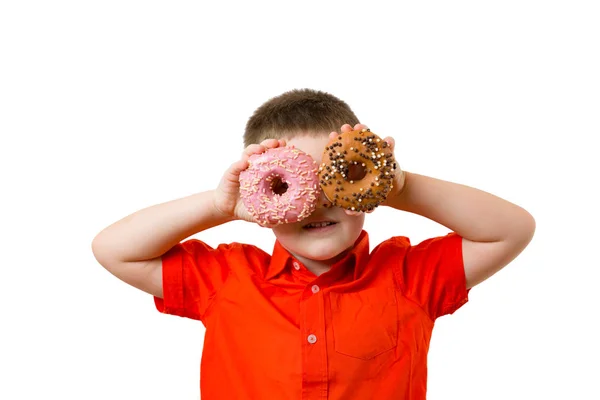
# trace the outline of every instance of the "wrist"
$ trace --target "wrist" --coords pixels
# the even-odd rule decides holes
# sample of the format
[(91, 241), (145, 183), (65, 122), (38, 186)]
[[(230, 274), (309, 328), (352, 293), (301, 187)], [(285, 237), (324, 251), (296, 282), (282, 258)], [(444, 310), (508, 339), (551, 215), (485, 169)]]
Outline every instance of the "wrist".
[(404, 170), (400, 170), (398, 174), (397, 173), (395, 178), (397, 182), (396, 183), (397, 191), (395, 195), (400, 196), (404, 193), (407, 186), (407, 177), (408, 173)]
[[(240, 218), (236, 218), (235, 207), (232, 208), (230, 205), (223, 204), (222, 197), (218, 195), (218, 189), (211, 191), (212, 199), (211, 203), (212, 205), (212, 213), (215, 219), (221, 221), (220, 223), (223, 223), (233, 221)], [(231, 211), (229, 212), (229, 208)]]
[(394, 188), (392, 192), (392, 197), (398, 198), (399, 197), (403, 195), (406, 190), (408, 178), (409, 173), (403, 170), (399, 170), (396, 174), (394, 178)]
[(394, 178), (393, 188), (383, 205), (394, 207), (397, 202), (401, 199), (406, 192), (409, 180), (408, 175), (410, 175), (407, 171), (399, 170), (396, 174)]

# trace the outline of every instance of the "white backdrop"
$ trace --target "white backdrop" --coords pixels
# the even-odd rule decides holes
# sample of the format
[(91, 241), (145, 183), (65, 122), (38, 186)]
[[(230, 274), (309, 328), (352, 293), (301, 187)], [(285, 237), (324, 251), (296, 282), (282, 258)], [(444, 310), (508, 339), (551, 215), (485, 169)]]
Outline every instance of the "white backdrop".
[[(405, 170), (475, 186), (521, 205), (536, 217), (537, 233), (526, 251), (497, 275), (472, 290), (469, 303), (453, 315), (439, 320), (434, 331), (429, 358), (429, 399), (599, 399), (598, 258), (598, 145), (591, 144), (600, 132), (600, 14), (594, 1), (433, 1), (404, 4), (350, 1), (338, 2), (47, 1), (3, 1), (0, 6), (0, 110), (2, 199), (1, 238), (0, 399), (197, 399), (204, 330), (200, 323), (157, 313), (150, 296), (127, 286), (104, 270), (91, 255), (91, 240), (107, 225), (141, 208), (215, 187), (222, 172), (242, 150), (242, 134), (246, 120), (262, 102), (287, 90), (307, 87), (331, 92), (349, 103), (360, 119), (377, 133), (397, 139), (397, 157)], [(366, 219), (372, 246), (392, 235), (408, 235), (414, 244), (448, 230), (422, 217), (382, 208)], [(275, 237), (267, 230), (239, 221), (195, 236), (212, 244), (244, 240), (270, 251)]]

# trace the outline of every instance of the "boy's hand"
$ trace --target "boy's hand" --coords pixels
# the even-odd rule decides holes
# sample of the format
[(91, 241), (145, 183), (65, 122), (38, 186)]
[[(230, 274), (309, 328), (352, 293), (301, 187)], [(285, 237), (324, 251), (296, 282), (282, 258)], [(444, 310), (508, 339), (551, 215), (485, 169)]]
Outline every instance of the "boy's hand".
[[(392, 191), (388, 195), (388, 199), (401, 193), (404, 187), (405, 179), (405, 173), (398, 167), (395, 175), (393, 187)], [(369, 129), (366, 125), (362, 124), (357, 124), (353, 127), (348, 124), (344, 124), (341, 128), (341, 132), (349, 132), (355, 130)], [(387, 137), (382, 140), (387, 142), (393, 152), (394, 151), (395, 143), (394, 139), (391, 137)], [(359, 215), (362, 213), (357, 211), (345, 210), (348, 215)], [(330, 139), (334, 138), (339, 134), (336, 132), (330, 132)], [(366, 212), (371, 214), (374, 210)], [(381, 204), (386, 205), (387, 201)], [(396, 161), (398, 165), (398, 161), (396, 160)]]
[(285, 140), (268, 139), (259, 144), (253, 144), (247, 147), (243, 152), (240, 160), (232, 164), (224, 174), (215, 192), (214, 199), (214, 208), (227, 217), (239, 220), (244, 220), (250, 222), (256, 222), (248, 212), (240, 199), (239, 190), (240, 187), (239, 178), (240, 173), (248, 167), (248, 158), (254, 154), (261, 154), (270, 148), (285, 147), (286, 143)]

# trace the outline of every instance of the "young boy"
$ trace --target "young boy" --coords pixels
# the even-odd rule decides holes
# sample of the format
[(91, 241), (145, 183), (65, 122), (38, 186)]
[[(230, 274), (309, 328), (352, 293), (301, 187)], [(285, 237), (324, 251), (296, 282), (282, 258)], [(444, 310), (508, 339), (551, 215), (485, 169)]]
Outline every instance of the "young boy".
[[(203, 321), (206, 331), (201, 367), (201, 399), (426, 399), (427, 352), (435, 319), (454, 312), (467, 301), (468, 291), (512, 261), (531, 242), (536, 222), (527, 211), (505, 200), (473, 188), (408, 172), (399, 172), (384, 206), (422, 215), (447, 227), (453, 232), (412, 246), (406, 237), (394, 236), (369, 252), (368, 234), (362, 230), (365, 215), (330, 206), (322, 194), (317, 209), (307, 219), (272, 228), (277, 240), (271, 256), (253, 245), (234, 243), (212, 248), (198, 240), (181, 241), (196, 233), (233, 220), (253, 221), (239, 199), (239, 173), (248, 166), (248, 156), (279, 146), (294, 145), (319, 161), (329, 138), (341, 126), (342, 131), (364, 128), (346, 103), (329, 94), (311, 90), (294, 90), (273, 98), (257, 109), (246, 125), (244, 153), (229, 167), (216, 189), (141, 210), (104, 229), (93, 241), (93, 252), (100, 264), (123, 281), (154, 296), (158, 311)], [(315, 228), (317, 222), (329, 222), (327, 227)]]

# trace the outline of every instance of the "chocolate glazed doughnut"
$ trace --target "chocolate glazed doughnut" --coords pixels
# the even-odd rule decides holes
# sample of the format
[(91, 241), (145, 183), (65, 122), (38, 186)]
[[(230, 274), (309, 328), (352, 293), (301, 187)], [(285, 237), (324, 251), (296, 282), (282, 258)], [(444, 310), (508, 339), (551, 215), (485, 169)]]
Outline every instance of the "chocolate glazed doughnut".
[(319, 171), (319, 179), (321, 187), (326, 197), (332, 204), (349, 210), (366, 212), (371, 211), (384, 201), (393, 187), (393, 180), (397, 166), (391, 149), (385, 141), (368, 129), (362, 129), (339, 134), (329, 142), (325, 149)]

